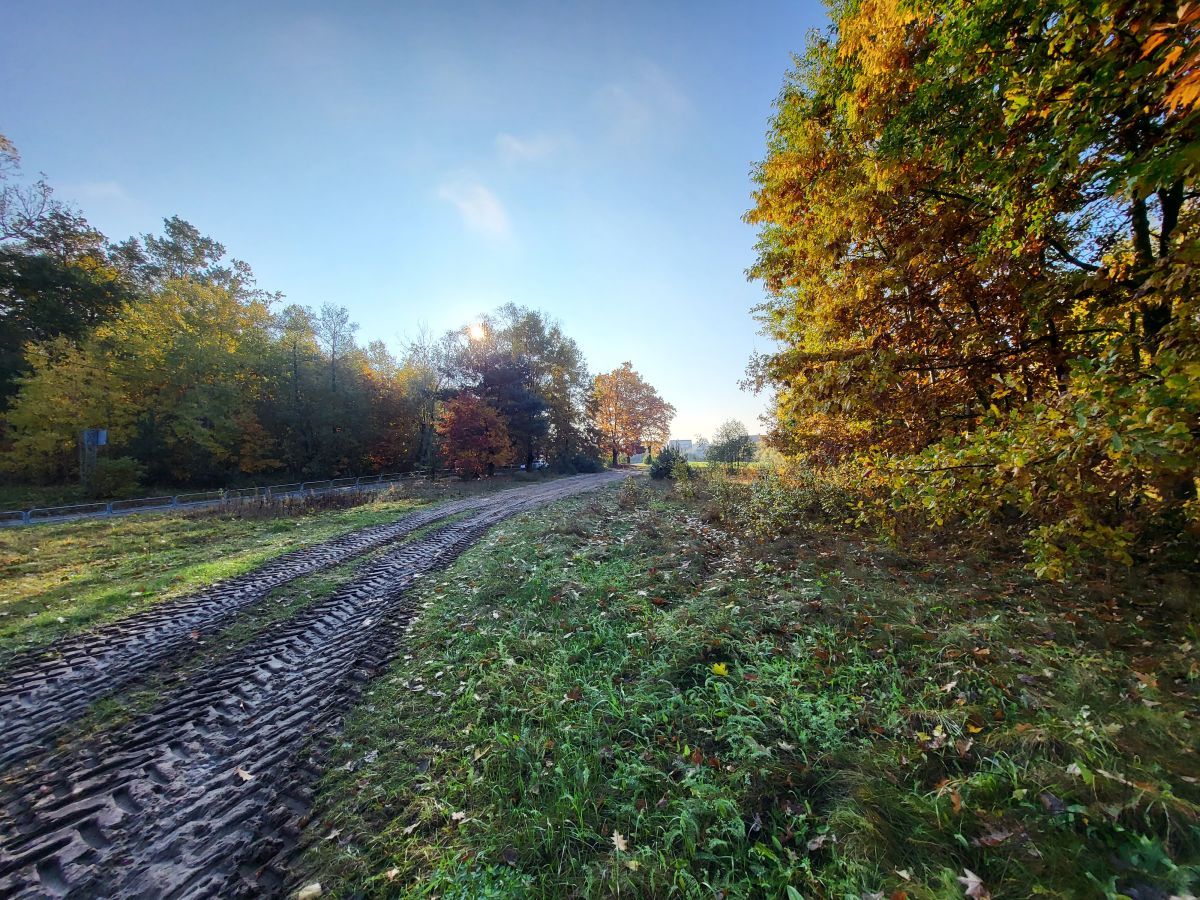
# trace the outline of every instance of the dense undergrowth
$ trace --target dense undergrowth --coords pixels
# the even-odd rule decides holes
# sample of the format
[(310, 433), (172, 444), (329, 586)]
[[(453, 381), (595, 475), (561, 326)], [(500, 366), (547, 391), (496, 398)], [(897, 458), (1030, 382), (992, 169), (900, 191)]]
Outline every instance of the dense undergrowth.
[(508, 524), (423, 587), (423, 607), (392, 674), (377, 684), (348, 722), (311, 820), (303, 877), (339, 894), (438, 896), (937, 897), (1167, 897), (1195, 891), (1200, 877), (1196, 735), (1200, 661), (1190, 609), (1172, 608), (1168, 597), (1136, 592), (1106, 599), (1041, 583), (1017, 569), (907, 557), (829, 531), (760, 539), (732, 527), (732, 511), (705, 481), (648, 486), (638, 478), (594, 498), (572, 501)]

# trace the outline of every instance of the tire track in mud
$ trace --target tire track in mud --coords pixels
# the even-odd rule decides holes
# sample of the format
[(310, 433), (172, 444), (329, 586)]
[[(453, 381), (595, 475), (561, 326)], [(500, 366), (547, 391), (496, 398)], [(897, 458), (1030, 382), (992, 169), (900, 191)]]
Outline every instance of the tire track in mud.
[(154, 668), (195, 647), (200, 638), (228, 624), (236, 615), (265, 598), (269, 593), (300, 578), (340, 565), (450, 516), (502, 503), (503, 493), (449, 502), (413, 512), (391, 523), (365, 528), (317, 545), (300, 548), (276, 558), (254, 570), (155, 606), (152, 610), (20, 654), (0, 676), (0, 724), (4, 738), (0, 748), (0, 769), (10, 767), (44, 749), (53, 734), (83, 714), (95, 701), (118, 690)]
[(287, 855), (310, 799), (309, 785), (320, 769), (301, 753), (312, 739), (328, 735), (343, 711), (393, 656), (398, 633), (413, 613), (405, 592), (423, 574), (446, 565), (495, 524), (519, 512), (608, 484), (621, 476), (608, 474), (567, 479), (533, 489), (506, 492), (497, 502), (384, 555), (328, 597), (305, 608), (292, 619), (276, 623), (240, 651), (209, 665), (141, 718), (47, 758), (37, 771), (19, 773), (0, 788), (0, 896), (134, 896), (179, 897), (278, 894), (283, 888)]

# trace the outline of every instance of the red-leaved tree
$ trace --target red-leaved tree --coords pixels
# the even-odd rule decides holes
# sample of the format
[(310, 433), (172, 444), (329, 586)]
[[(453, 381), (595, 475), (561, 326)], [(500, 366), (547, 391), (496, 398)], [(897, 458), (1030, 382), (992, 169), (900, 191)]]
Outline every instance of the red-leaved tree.
[(443, 447), (450, 467), (459, 471), (465, 476), (478, 476), (490, 472), (496, 467), (511, 463), (516, 456), (504, 422), (496, 410), (475, 397), (464, 394), (445, 403), (437, 423), (437, 432), (443, 442)]

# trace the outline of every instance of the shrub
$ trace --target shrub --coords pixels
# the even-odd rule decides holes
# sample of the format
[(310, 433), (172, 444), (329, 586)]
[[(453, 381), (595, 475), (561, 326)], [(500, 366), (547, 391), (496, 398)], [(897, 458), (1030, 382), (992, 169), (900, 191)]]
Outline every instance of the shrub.
[(576, 453), (560, 457), (554, 461), (553, 466), (554, 471), (565, 475), (598, 473), (604, 470), (603, 464), (597, 459), (584, 453)]
[(618, 503), (623, 510), (631, 510), (641, 505), (643, 498), (643, 490), (640, 483), (640, 479), (633, 477), (629, 477), (622, 482), (618, 494)]
[(96, 498), (114, 498), (127, 497), (136, 493), (145, 475), (145, 468), (131, 457), (117, 457), (99, 459), (88, 488), (89, 495)]
[(709, 489), (723, 520), (734, 523), (760, 539), (769, 540), (787, 533), (824, 525), (849, 523), (857, 519), (857, 506), (861, 496), (860, 488), (847, 472), (836, 470), (818, 471), (798, 463), (760, 471), (750, 481), (740, 481), (717, 469), (708, 470)]
[(674, 477), (674, 470), (677, 462), (682, 462), (686, 468), (686, 458), (671, 447), (663, 449), (650, 465), (650, 478), (657, 480)]

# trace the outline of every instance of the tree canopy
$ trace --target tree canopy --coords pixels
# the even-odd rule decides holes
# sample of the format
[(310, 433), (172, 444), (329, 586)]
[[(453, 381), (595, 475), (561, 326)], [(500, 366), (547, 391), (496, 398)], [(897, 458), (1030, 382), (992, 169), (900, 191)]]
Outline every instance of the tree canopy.
[(984, 521), (1017, 510), (1036, 568), (1057, 577), (1090, 553), (1122, 561), (1163, 517), (1195, 525), (1200, 359), (1196, 331), (1195, 151), (1200, 98), (1194, 66), (1197, 11), (1144, 4), (975, 0), (867, 0), (834, 7), (832, 31), (814, 37), (788, 78), (777, 105), (748, 220), (759, 226), (758, 255), (751, 272), (769, 292), (758, 314), (780, 349), (754, 361), (752, 379), (775, 394), (774, 444), (819, 465), (852, 464), (874, 474), (896, 508), (922, 510), (938, 521)]
[[(74, 478), (78, 471), (77, 441), (84, 427), (108, 427), (110, 443), (104, 454), (156, 484), (221, 484), (248, 479), (310, 478), (447, 466), (472, 474), (511, 462), (556, 464), (570, 472), (601, 454), (589, 412), (592, 381), (580, 348), (553, 319), (538, 311), (508, 304), (440, 337), (422, 332), (395, 354), (378, 339), (360, 343), (349, 310), (333, 300), (311, 309), (259, 288), (248, 264), (228, 257), (225, 246), (178, 216), (165, 218), (162, 231), (111, 243), (76, 211), (59, 203), (46, 183), (22, 184), (15, 147), (0, 139), (0, 400), (7, 403), (0, 434), (0, 467), (12, 477), (52, 481)], [(484, 453), (464, 427), (473, 421), (495, 448)]]

